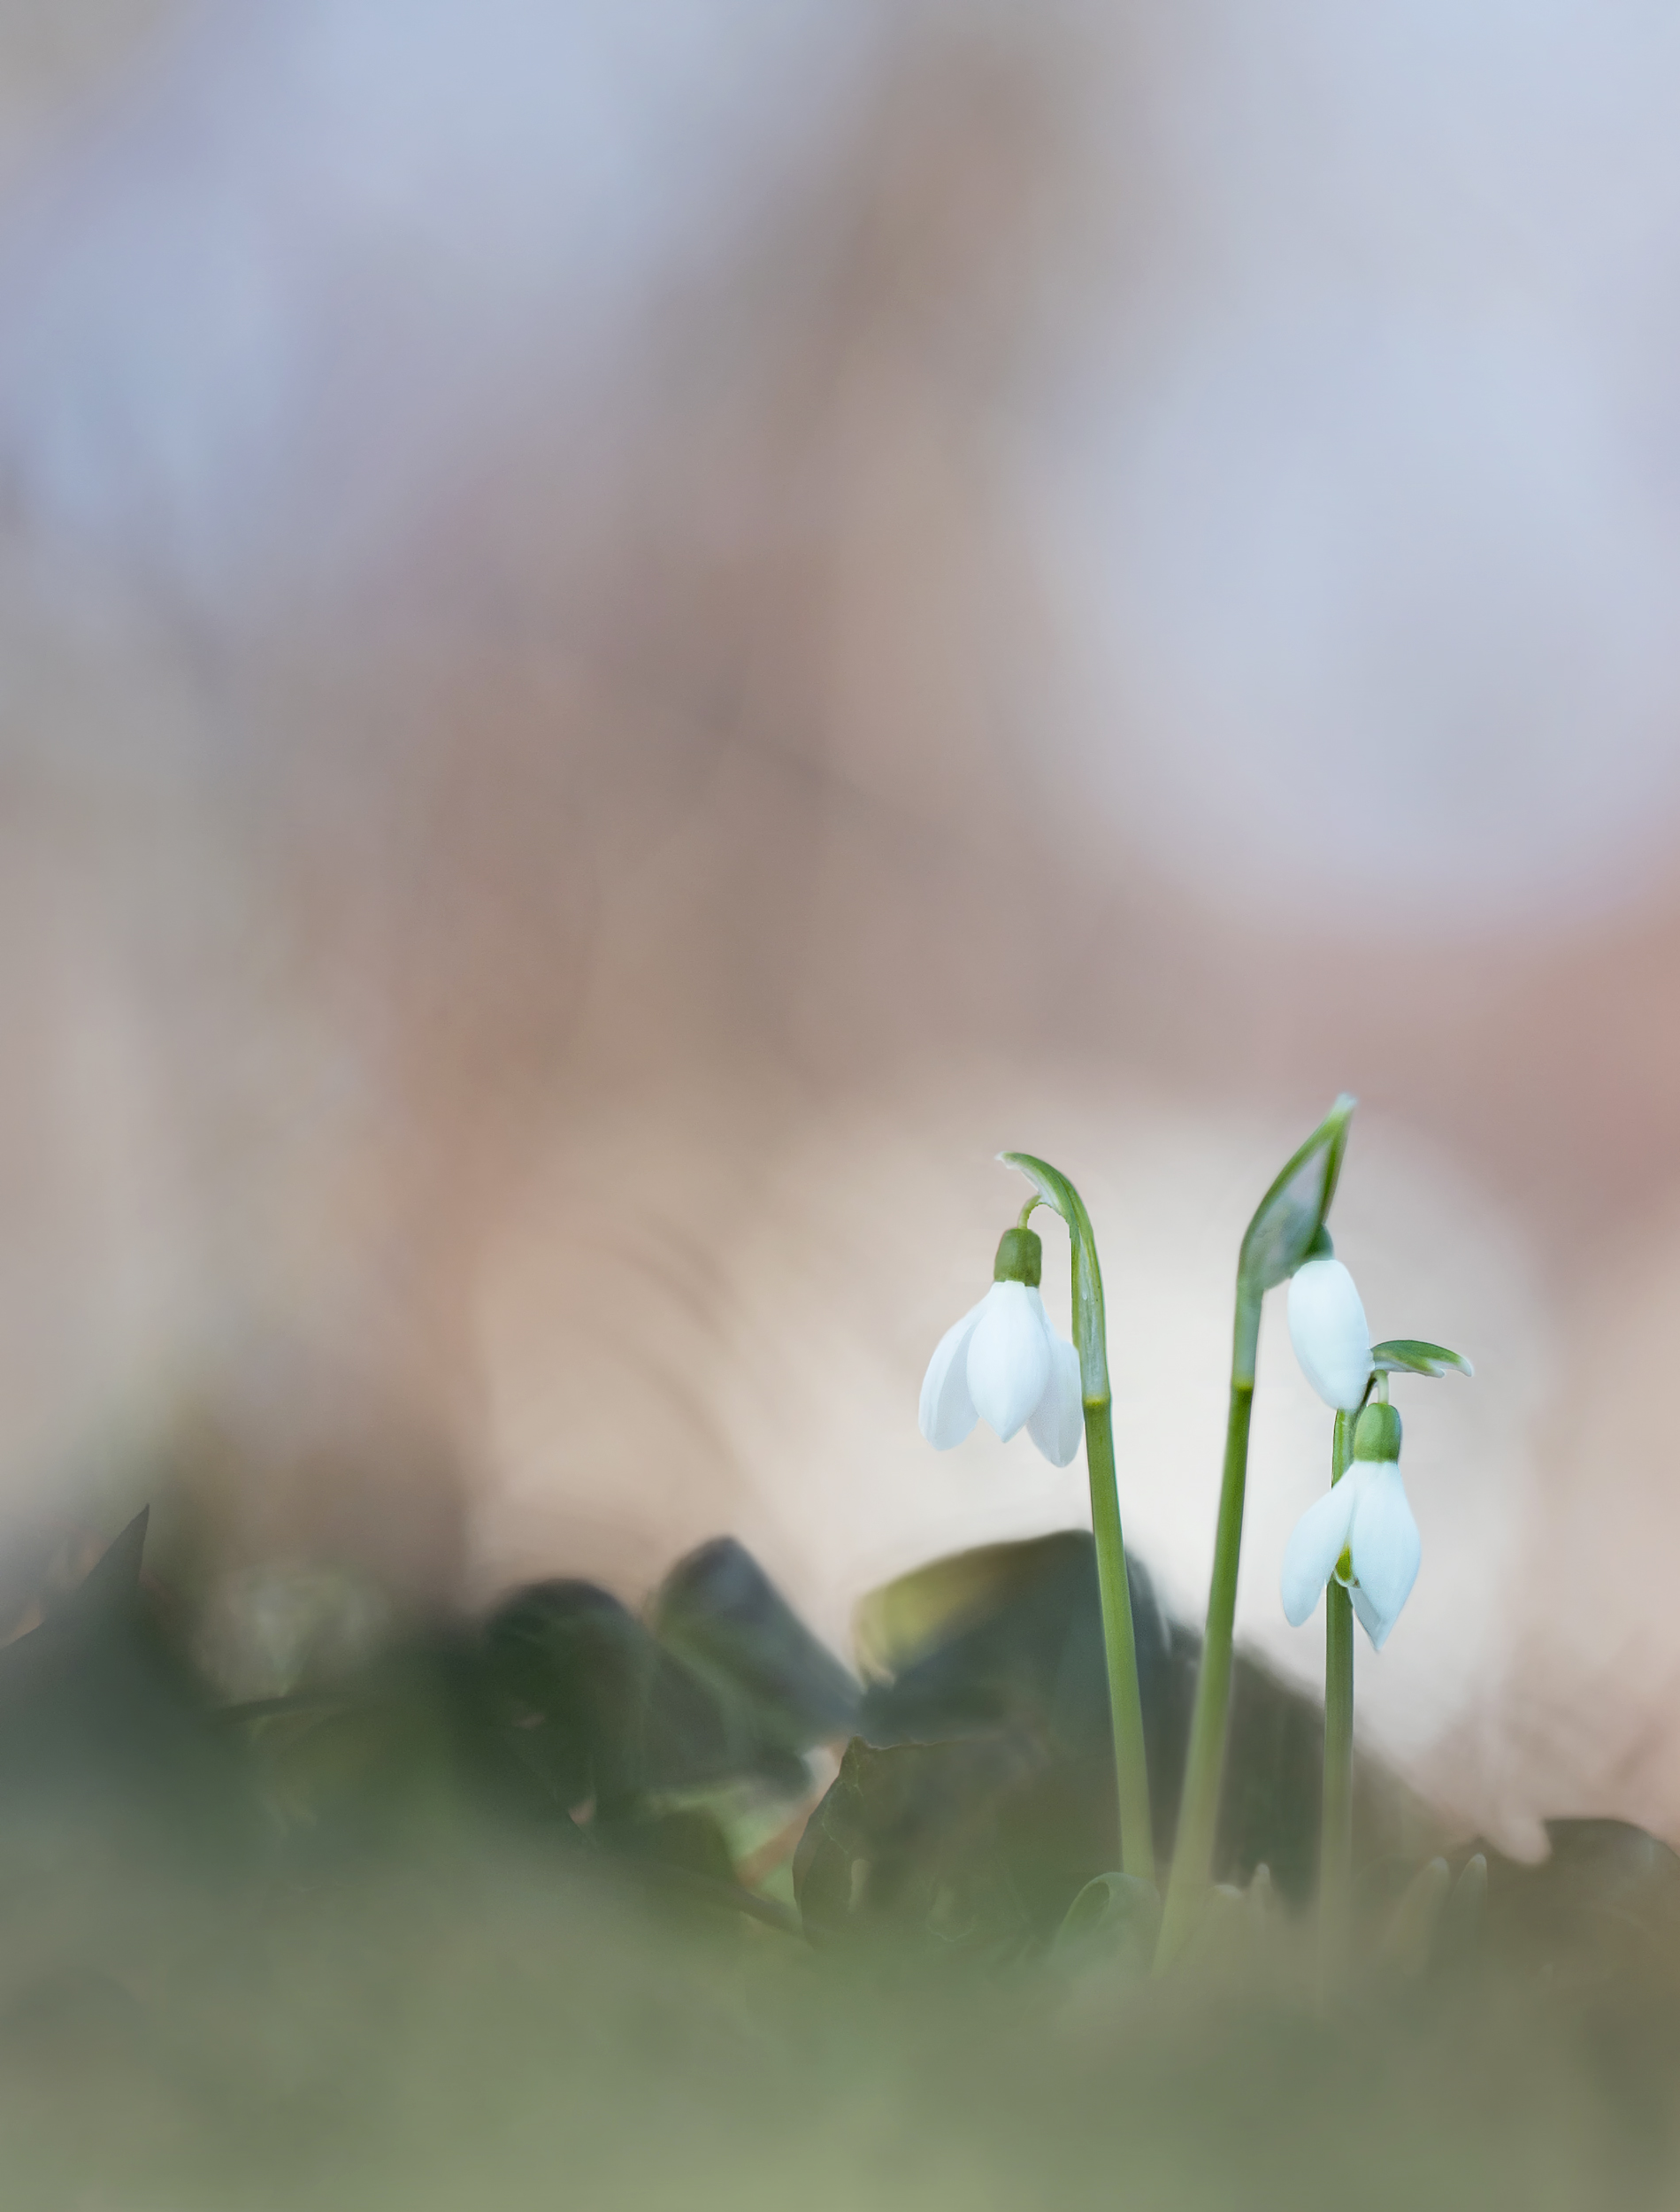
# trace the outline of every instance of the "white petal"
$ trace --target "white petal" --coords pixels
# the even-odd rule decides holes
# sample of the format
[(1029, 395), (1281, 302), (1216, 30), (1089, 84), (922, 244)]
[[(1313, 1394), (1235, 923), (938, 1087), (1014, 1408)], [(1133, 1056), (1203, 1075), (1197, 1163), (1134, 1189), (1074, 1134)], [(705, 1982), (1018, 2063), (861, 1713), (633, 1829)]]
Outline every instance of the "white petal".
[(1373, 1463), (1370, 1478), (1361, 1489), (1349, 1540), (1354, 1576), (1375, 1620), (1366, 1625), (1373, 1645), (1381, 1649), (1415, 1583), (1421, 1560), (1421, 1538), (1406, 1494), (1398, 1463)]
[(1040, 1402), (1028, 1420), (1028, 1432), (1036, 1446), (1055, 1466), (1067, 1466), (1076, 1455), (1084, 1430), (1083, 1396), (1078, 1354), (1073, 1346), (1053, 1333), (1047, 1317), (1046, 1325), (1050, 1348), (1050, 1378)]
[(1350, 1272), (1339, 1260), (1328, 1258), (1305, 1263), (1291, 1279), (1288, 1297), (1288, 1325), (1298, 1360), (1311, 1386), (1328, 1405), (1350, 1411), (1359, 1406), (1372, 1371), (1371, 1344), (1366, 1317)]
[(1380, 1648), (1380, 1640), (1386, 1632), (1382, 1629), (1379, 1618), (1362, 1588), (1356, 1584), (1350, 1588), (1349, 1593), (1356, 1617), (1375, 1647)]
[(1005, 1441), (1011, 1438), (1036, 1409), (1050, 1378), (1050, 1358), (1038, 1294), (1019, 1281), (994, 1282), (983, 1302), (978, 1321), (970, 1343), (967, 1362), (967, 1386), (978, 1413)]
[(968, 1386), (966, 1363), (970, 1342), (986, 1304), (982, 1300), (949, 1329), (938, 1343), (926, 1371), (920, 1397), (919, 1425), (924, 1437), (938, 1449), (948, 1449), (962, 1442), (972, 1430), (978, 1416)]
[(1355, 1463), (1340, 1481), (1319, 1497), (1299, 1520), (1286, 1547), (1280, 1583), (1284, 1611), (1292, 1625), (1300, 1626), (1311, 1614), (1346, 1546), (1358, 1497), (1365, 1486), (1361, 1463)]

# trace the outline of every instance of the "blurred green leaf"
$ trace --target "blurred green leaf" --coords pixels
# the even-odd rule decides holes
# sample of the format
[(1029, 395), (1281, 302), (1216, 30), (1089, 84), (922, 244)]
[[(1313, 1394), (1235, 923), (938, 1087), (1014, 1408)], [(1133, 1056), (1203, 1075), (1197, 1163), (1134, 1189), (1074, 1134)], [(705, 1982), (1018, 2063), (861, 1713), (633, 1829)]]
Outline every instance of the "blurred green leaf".
[[(1067, 1749), (1084, 1749), (1106, 1740), (1108, 1727), (1094, 1547), (1086, 1531), (1061, 1531), (1046, 1536), (986, 1547), (932, 1562), (864, 1598), (859, 1609), (859, 1634), (880, 1678), (865, 1693), (863, 1727), (872, 1741), (955, 1735), (1015, 1720), (1039, 1729)], [(1132, 1558), (1128, 1565), (1140, 1677), (1147, 1704), (1170, 1657), (1170, 1637), (1147, 1570)]]
[(649, 1611), (657, 1643), (714, 1699), (725, 1741), (714, 1762), (739, 1772), (763, 1767), (796, 1781), (801, 1771), (797, 1756), (817, 1743), (845, 1738), (855, 1724), (861, 1692), (850, 1671), (807, 1629), (744, 1546), (728, 1537), (712, 1540), (679, 1561), (660, 1586)]
[(509, 1755), (524, 1764), (556, 1805), (569, 1813), (592, 1801), (607, 1813), (634, 1804), (650, 1786), (648, 1769), (649, 1711), (660, 1656), (648, 1629), (618, 1600), (596, 1586), (577, 1579), (554, 1578), (525, 1586), (502, 1601), (486, 1621), (482, 1635), (486, 1694)]
[(242, 1749), (219, 1720), (157, 1593), (142, 1585), (141, 1571), (149, 1516), (143, 1509), (126, 1526), (76, 1587), (50, 1603), (40, 1624), (0, 1648), (0, 1831), (17, 1822), (96, 1824), (116, 1851), (143, 1838), (218, 1849), (236, 1846), (251, 1833), (254, 1812)]
[(912, 1743), (879, 1748), (855, 1738), (847, 1749), (838, 1776), (811, 1816), (794, 1862), (794, 1889), (806, 1932), (817, 1943), (848, 1937), (935, 1947), (991, 1950), (1024, 1942), (1031, 1932), (1028, 1915), (1010, 1880), (996, 1833), (1000, 1804), (1040, 1763), (1025, 1738), (1000, 1733), (952, 1743)]
[(1537, 1865), (1519, 1864), (1484, 1846), (1490, 1873), (1484, 1922), (1489, 1941), (1540, 1951), (1561, 1976), (1599, 1978), (1615, 1970), (1644, 1974), (1663, 1960), (1680, 1965), (1680, 1858), (1668, 1845), (1638, 1826), (1616, 1819), (1553, 1819), (1546, 1824), (1550, 1855)]

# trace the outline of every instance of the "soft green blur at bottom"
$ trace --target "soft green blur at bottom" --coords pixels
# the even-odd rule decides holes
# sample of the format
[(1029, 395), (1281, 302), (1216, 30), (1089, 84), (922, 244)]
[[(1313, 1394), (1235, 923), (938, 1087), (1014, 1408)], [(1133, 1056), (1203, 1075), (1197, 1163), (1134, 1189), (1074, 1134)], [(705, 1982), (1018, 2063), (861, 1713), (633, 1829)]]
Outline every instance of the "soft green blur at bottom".
[[(1165, 1985), (1104, 1961), (913, 1972), (894, 1944), (843, 1955), (725, 1912), (652, 1901), (466, 1832), (413, 1851), (265, 1886), (221, 1886), (160, 1866), (116, 1880), (60, 1857), (9, 1894), (0, 1921), (0, 2106), (5, 2116), (7, 2212), (96, 2205), (135, 2212), (522, 2212), (572, 2204), (597, 2212), (1019, 2212), (1027, 2206), (1167, 2212), (1286, 2201), (1294, 2212), (1482, 2203), (1556, 2212), (1644, 2203), (1657, 2177), (1680, 2026), (1637, 1989), (1614, 1999), (1595, 1977), (1590, 2009), (1570, 2004), (1555, 1978), (1537, 2004), (1534, 1956), (1461, 1978), (1371, 1985), (1333, 2026), (1315, 2015), (1308, 1927), (1242, 1914)], [(1602, 2030), (1617, 2064), (1600, 2064), (1590, 2037)]]

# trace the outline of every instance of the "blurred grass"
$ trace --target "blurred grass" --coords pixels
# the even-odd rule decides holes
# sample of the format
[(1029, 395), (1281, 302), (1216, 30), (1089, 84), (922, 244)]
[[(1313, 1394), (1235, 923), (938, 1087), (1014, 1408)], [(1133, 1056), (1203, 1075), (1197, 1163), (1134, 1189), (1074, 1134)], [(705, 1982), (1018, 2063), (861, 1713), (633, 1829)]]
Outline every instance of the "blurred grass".
[[(681, 1562), (643, 1618), (583, 1584), (536, 1585), (479, 1620), (409, 1624), (338, 1672), (235, 1709), (219, 1704), (189, 1660), (193, 1624), (141, 1578), (138, 1528), (35, 1629), (0, 1651), (0, 2148), (7, 2208), (721, 2207), (1323, 2206), (1668, 2204), (1677, 2173), (1672, 2085), (1680, 2064), (1680, 1864), (1662, 1845), (1615, 1823), (1559, 1824), (1544, 1867), (1492, 1863), (1485, 1911), (1429, 1916), (1396, 1944), (1396, 1899), (1437, 1839), (1392, 1781), (1368, 1771), (1361, 1801), (1366, 1943), (1357, 1983), (1331, 2019), (1314, 2010), (1308, 1921), (1253, 1864), (1299, 1850), (1312, 1709), (1255, 1674), (1236, 1740), (1221, 1904), (1187, 1972), (1153, 1985), (1108, 1930), (1053, 1944), (1065, 1905), (1110, 1847), (1088, 1620), (1089, 1547), (1070, 1537), (1006, 1548), (895, 1594), (865, 1690), (809, 1639), (743, 1551), (725, 1542)], [(1179, 1727), (1191, 1650), (1150, 1601), (1152, 1734)], [(804, 1832), (794, 1911), (788, 1863), (808, 1801), (802, 1754), (855, 1725), (861, 1731)]]

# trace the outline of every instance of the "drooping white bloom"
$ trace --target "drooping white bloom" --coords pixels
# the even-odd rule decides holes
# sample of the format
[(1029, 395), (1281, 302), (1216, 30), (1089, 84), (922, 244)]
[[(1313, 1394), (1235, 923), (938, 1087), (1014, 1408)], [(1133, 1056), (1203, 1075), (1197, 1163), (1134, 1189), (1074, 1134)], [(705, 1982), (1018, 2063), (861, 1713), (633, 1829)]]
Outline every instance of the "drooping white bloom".
[(963, 1441), (981, 1417), (1006, 1441), (1024, 1425), (1037, 1448), (1059, 1468), (1071, 1463), (1083, 1433), (1083, 1402), (1078, 1352), (1052, 1327), (1037, 1286), (1019, 1279), (995, 1280), (983, 1299), (946, 1333), (933, 1353), (922, 1388), (919, 1418), (922, 1433), (936, 1448), (948, 1449)]
[(1373, 1357), (1369, 1327), (1357, 1289), (1346, 1267), (1338, 1258), (1327, 1257), (1307, 1261), (1290, 1279), (1287, 1323), (1300, 1366), (1317, 1394), (1333, 1408), (1351, 1412), (1361, 1405), (1373, 1370)]
[(1400, 1422), (1392, 1407), (1382, 1403), (1367, 1408), (1356, 1432), (1354, 1461), (1341, 1479), (1300, 1517), (1286, 1548), (1281, 1579), (1283, 1608), (1292, 1625), (1300, 1626), (1309, 1617), (1332, 1574), (1349, 1589), (1355, 1613), (1375, 1647), (1381, 1650), (1414, 1585), (1421, 1561), (1421, 1539), (1406, 1494), (1399, 1464)]

